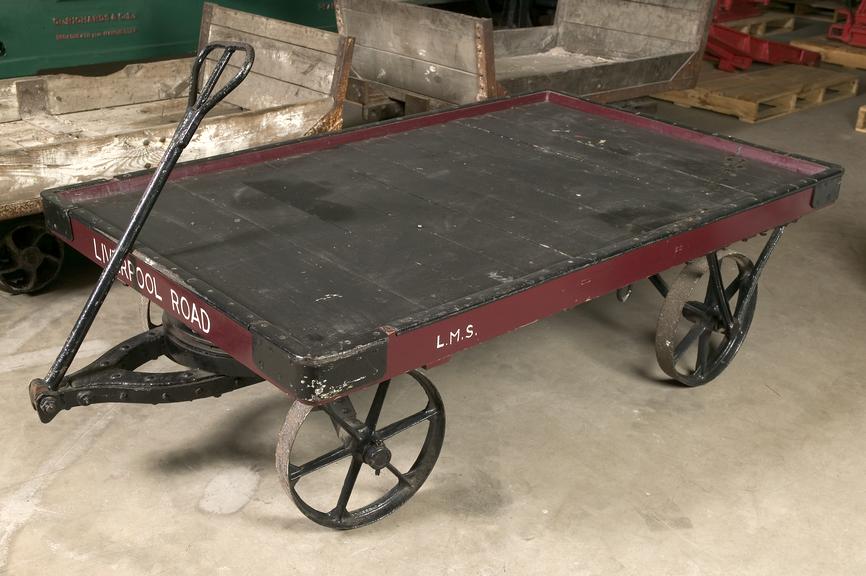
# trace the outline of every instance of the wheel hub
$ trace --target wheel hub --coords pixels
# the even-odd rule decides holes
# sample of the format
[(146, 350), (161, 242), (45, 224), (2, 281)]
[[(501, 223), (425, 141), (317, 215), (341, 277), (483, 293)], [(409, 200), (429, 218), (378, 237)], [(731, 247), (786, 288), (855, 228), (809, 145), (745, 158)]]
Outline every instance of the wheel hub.
[(37, 269), (43, 260), (43, 254), (36, 246), (31, 246), (21, 250), (19, 257), (21, 265), (30, 269)]
[(374, 470), (378, 471), (386, 467), (390, 462), (392, 456), (391, 451), (383, 444), (378, 442), (370, 445), (366, 448), (363, 454), (363, 460), (367, 465), (371, 466)]

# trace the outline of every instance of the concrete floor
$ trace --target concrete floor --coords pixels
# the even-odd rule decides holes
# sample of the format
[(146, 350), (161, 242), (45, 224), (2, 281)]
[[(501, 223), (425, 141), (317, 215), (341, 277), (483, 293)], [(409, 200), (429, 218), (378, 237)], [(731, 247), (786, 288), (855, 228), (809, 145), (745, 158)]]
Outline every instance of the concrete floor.
[[(760, 303), (747, 344), (722, 378), (702, 389), (685, 389), (664, 383), (651, 346), (659, 300), (649, 285), (640, 285), (626, 305), (608, 296), (465, 352), (431, 372), (449, 410), (446, 442), (437, 467), (420, 493), (393, 516), (363, 530), (339, 534), (306, 521), (283, 493), (273, 469), (274, 440), (289, 404), (276, 389), (264, 383), (215, 400), (168, 406), (97, 406), (64, 413), (48, 426), (41, 425), (28, 403), (26, 384), (45, 372), (96, 278), (95, 268), (79, 261), (56, 290), (34, 297), (0, 298), (0, 574), (136, 574), (466, 574), (670, 575), (866, 574), (866, 397), (864, 393), (866, 304), (866, 136), (852, 131), (858, 98), (754, 126), (709, 113), (659, 105), (659, 116), (842, 164), (848, 169), (839, 204), (789, 228), (762, 281)], [(129, 289), (115, 287), (84, 350), (89, 358), (137, 330), (137, 298)], [(760, 246), (752, 241), (743, 248), (754, 257)]]

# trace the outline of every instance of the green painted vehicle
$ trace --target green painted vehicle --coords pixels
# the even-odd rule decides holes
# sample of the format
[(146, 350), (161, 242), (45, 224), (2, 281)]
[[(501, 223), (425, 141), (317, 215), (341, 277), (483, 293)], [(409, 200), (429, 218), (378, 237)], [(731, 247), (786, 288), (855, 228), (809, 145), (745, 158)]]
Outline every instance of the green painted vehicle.
[[(27, 76), (51, 70), (97, 64), (174, 58), (193, 54), (197, 47), (203, 0), (0, 0), (0, 78)], [(215, 0), (219, 5), (332, 31), (337, 30), (332, 0)]]

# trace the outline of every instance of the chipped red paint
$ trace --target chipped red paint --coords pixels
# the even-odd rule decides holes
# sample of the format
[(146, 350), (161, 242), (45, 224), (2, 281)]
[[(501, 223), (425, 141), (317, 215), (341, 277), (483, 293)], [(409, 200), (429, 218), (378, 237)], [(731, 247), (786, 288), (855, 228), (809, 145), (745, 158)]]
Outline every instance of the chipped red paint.
[[(638, 281), (667, 269), (781, 225), (789, 223), (812, 211), (812, 188), (658, 242), (643, 246), (607, 260), (427, 326), (401, 333), (391, 331), (388, 336), (387, 378), (391, 378), (421, 366), (432, 366), (457, 352)], [(471, 327), (472, 337), (466, 337), (467, 327)]]

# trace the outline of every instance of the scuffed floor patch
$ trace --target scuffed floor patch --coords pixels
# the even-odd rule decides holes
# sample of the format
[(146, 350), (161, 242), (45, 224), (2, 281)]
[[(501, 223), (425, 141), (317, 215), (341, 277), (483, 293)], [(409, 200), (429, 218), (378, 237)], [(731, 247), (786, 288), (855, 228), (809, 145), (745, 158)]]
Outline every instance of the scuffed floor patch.
[(236, 467), (221, 471), (209, 481), (198, 505), (200, 510), (208, 513), (219, 514), (232, 514), (242, 509), (252, 498), (259, 484), (260, 476), (258, 472), (246, 467)]
[(59, 442), (55, 450), (43, 463), (33, 478), (23, 484), (14, 492), (0, 502), (0, 573), (2, 573), (7, 563), (11, 541), (16, 532), (30, 521), (40, 510), (39, 506), (44, 489), (51, 483), (58, 474), (78, 460), (90, 447), (96, 438), (106, 427), (114, 416), (114, 409), (108, 409), (100, 415), (85, 422), (78, 431), (70, 435), (63, 441)]

